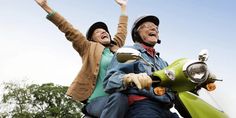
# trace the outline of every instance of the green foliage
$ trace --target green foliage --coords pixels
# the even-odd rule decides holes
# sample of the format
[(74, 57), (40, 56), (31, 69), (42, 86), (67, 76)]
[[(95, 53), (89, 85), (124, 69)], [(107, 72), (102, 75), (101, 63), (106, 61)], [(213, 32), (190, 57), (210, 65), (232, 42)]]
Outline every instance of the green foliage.
[(81, 118), (82, 116), (80, 109), (82, 107), (82, 103), (73, 101), (68, 97), (65, 94), (68, 87), (64, 86), (55, 85), (52, 83), (48, 83), (40, 85), (34, 84), (29, 85), (24, 83), (25, 84), (8, 83), (4, 83), (3, 86), (4, 86), (4, 90), (1, 101), (0, 106), (4, 106), (4, 110), (0, 110), (0, 114), (3, 118), (8, 117), (13, 117), (17, 118), (19, 117), (30, 118), (34, 117), (35, 118), (46, 118), (50, 117), (57, 118)]

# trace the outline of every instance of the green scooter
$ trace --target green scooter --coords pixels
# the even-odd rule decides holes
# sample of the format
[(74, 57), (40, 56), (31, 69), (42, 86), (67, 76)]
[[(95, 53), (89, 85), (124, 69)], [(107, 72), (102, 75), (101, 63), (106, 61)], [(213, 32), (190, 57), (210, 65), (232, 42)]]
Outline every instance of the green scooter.
[[(170, 88), (176, 94), (177, 98), (175, 102), (175, 108), (183, 118), (228, 118), (227, 114), (221, 110), (218, 109), (208, 103), (199, 97), (198, 91), (203, 88), (209, 91), (213, 91), (216, 87), (214, 83), (216, 81), (223, 81), (218, 79), (217, 79), (215, 75), (211, 72), (209, 70), (207, 66), (206, 62), (208, 58), (208, 50), (202, 50), (199, 54), (198, 60), (195, 60), (184, 58), (179, 59), (175, 61), (167, 67), (161, 70), (156, 71), (151, 75), (150, 75), (153, 81), (152, 86), (156, 95), (162, 95), (165, 91), (165, 87)], [(147, 64), (151, 66), (141, 55), (139, 51), (131, 48), (121, 48), (117, 50), (116, 56), (117, 60), (121, 63), (129, 63), (138, 60), (142, 60)]]

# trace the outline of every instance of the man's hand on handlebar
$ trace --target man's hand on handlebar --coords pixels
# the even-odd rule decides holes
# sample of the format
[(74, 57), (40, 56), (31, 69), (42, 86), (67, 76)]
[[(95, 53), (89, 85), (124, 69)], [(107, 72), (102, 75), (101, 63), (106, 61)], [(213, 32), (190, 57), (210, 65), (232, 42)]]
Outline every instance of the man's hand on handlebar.
[(130, 84), (134, 83), (138, 89), (145, 89), (150, 90), (151, 85), (152, 83), (152, 79), (145, 73), (141, 73), (137, 74), (133, 73), (129, 73), (129, 74), (124, 75), (123, 80), (123, 82), (125, 86), (129, 86)]

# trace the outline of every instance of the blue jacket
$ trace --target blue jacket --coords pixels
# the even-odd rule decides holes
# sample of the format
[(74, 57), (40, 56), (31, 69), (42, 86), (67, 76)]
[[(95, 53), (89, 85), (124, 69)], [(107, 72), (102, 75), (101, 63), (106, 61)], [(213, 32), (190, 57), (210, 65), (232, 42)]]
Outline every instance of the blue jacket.
[(106, 92), (111, 94), (112, 93), (120, 91), (122, 91), (128, 94), (132, 94), (145, 96), (151, 99), (152, 100), (157, 101), (163, 103), (172, 103), (172, 102), (174, 99), (174, 94), (169, 92), (168, 92), (161, 96), (158, 96), (154, 94), (152, 86), (151, 89), (149, 91), (145, 89), (140, 90), (136, 87), (126, 87), (123, 83), (122, 79), (125, 74), (132, 73), (147, 73), (148, 75), (152, 75), (152, 72), (156, 70), (160, 70), (167, 66), (168, 66), (167, 62), (162, 59), (159, 57), (159, 53), (156, 54), (155, 58), (154, 58), (148, 54), (146, 50), (138, 43), (135, 43), (134, 45), (129, 48), (133, 48), (141, 52), (141, 56), (152, 65), (154, 66), (154, 68), (148, 65), (143, 61), (142, 60), (138, 60), (134, 62), (130, 63), (120, 63), (116, 60), (116, 56), (114, 56), (108, 68), (106, 76), (104, 80), (104, 88)]

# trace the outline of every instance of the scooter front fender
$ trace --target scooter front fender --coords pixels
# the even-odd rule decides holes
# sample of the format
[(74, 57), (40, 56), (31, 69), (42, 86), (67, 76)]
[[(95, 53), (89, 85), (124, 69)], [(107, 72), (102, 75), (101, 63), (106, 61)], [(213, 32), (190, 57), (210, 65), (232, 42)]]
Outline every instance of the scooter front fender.
[(179, 99), (182, 103), (186, 109), (189, 114), (190, 114), (192, 118), (228, 118), (228, 117), (224, 112), (217, 109), (200, 98), (196, 95), (189, 92), (182, 92), (178, 94)]

